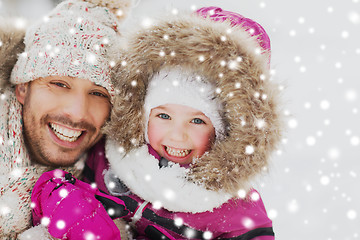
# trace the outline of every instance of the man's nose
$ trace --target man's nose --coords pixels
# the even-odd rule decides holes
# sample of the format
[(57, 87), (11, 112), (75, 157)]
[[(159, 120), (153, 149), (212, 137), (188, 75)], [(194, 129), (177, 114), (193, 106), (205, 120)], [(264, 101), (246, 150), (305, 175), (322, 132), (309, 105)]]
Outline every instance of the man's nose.
[(88, 117), (89, 107), (88, 96), (85, 94), (78, 93), (74, 93), (66, 96), (64, 110), (64, 114), (70, 119), (74, 122), (79, 122), (87, 119)]

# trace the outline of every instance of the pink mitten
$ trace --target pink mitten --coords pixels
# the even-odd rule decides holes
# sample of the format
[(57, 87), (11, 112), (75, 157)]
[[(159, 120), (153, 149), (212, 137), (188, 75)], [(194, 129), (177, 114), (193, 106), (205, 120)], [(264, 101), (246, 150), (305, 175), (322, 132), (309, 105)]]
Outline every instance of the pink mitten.
[(126, 216), (129, 212), (126, 208), (124, 202), (117, 198), (102, 193), (96, 188), (91, 187), (90, 185), (74, 178), (71, 174), (61, 170), (54, 170), (43, 174), (36, 183), (33, 190), (31, 198), (34, 206), (33, 211), (33, 225), (43, 224), (47, 226), (50, 234), (54, 237), (62, 239), (106, 239), (121, 240), (120, 233), (112, 219)]

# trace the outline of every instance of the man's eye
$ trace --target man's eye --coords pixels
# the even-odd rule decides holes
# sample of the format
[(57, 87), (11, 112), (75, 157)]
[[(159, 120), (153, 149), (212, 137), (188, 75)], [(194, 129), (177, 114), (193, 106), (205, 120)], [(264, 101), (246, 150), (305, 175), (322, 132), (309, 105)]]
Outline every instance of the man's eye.
[(168, 114), (162, 113), (157, 115), (159, 116), (157, 117), (164, 119), (170, 119), (170, 116)]
[(65, 88), (69, 87), (65, 84), (60, 82), (54, 82), (51, 84), (53, 84), (59, 87)]
[(191, 122), (197, 124), (205, 124), (205, 123), (202, 119), (198, 118), (194, 118)]

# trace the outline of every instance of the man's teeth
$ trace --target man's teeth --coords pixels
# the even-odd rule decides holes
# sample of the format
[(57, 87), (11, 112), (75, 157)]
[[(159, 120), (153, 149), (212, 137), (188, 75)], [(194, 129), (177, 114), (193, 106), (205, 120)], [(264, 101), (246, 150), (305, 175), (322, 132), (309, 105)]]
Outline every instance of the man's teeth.
[(179, 157), (184, 157), (188, 155), (191, 151), (192, 150), (182, 150), (174, 149), (170, 147), (165, 147), (167, 153), (172, 156)]
[(82, 133), (82, 131), (74, 130), (73, 130), (66, 128), (54, 123), (50, 123), (50, 126), (53, 131), (58, 138), (64, 141), (73, 142), (77, 140), (78, 138)]

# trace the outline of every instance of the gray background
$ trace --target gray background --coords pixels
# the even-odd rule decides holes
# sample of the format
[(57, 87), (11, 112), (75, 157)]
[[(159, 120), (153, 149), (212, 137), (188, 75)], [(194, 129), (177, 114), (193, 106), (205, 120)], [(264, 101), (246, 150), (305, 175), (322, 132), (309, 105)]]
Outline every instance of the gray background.
[[(273, 220), (277, 240), (302, 240), (306, 239), (323, 240), (341, 240), (360, 239), (360, 196), (359, 189), (360, 167), (360, 71), (360, 0), (305, 0), (301, 1), (269, 0), (140, 0), (123, 27), (124, 32), (136, 25), (141, 24), (147, 19), (179, 11), (190, 11), (195, 8), (214, 5), (224, 9), (237, 12), (258, 22), (266, 29), (272, 42), (272, 67), (274, 71), (274, 78), (283, 86), (284, 114), (287, 128), (281, 147), (273, 156), (270, 172), (255, 183), (261, 194), (269, 215)], [(0, 16), (22, 16), (29, 20), (41, 19), (53, 6), (56, 1), (44, 0), (1, 0), (0, 5)], [(20, 25), (25, 22), (16, 20)]]

